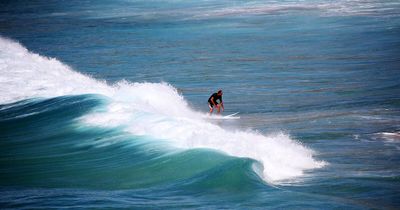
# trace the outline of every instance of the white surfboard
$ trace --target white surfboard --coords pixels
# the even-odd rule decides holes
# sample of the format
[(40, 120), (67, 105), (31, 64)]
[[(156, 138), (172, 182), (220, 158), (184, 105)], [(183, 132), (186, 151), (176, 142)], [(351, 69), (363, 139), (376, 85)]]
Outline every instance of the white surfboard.
[(238, 112), (224, 116), (222, 115), (211, 115), (210, 117), (210, 114), (207, 118), (209, 119), (218, 120), (228, 120), (241, 119), (239, 118), (241, 117), (236, 115), (240, 113)]
[(230, 118), (237, 119), (241, 118), (238, 116), (234, 116), (240, 113), (238, 112), (228, 115), (222, 117), (224, 118), (228, 118), (229, 119)]

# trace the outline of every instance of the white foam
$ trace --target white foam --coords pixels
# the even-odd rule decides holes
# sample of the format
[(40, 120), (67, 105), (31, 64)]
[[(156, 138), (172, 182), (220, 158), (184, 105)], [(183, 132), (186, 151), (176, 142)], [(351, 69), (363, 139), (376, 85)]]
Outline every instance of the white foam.
[(218, 150), (230, 155), (255, 159), (263, 165), (263, 171), (261, 175), (267, 182), (277, 182), (302, 176), (305, 170), (322, 167), (324, 163), (312, 159), (313, 151), (307, 148), (283, 133), (263, 135), (254, 131), (227, 130), (218, 126), (207, 120), (207, 113), (200, 113), (191, 109), (183, 98), (174, 87), (165, 83), (131, 83), (123, 81), (113, 85), (108, 85), (74, 71), (69, 67), (54, 59), (40, 56), (30, 52), (19, 44), (8, 39), (0, 38), (0, 85), (3, 90), (0, 94), (0, 103), (6, 103), (34, 97), (53, 97), (65, 95), (90, 93), (101, 94), (109, 98), (109, 104), (105, 109), (87, 115), (82, 118), (82, 122), (92, 125), (113, 127), (118, 126), (135, 135), (142, 135), (170, 142), (172, 146), (186, 149), (197, 148), (209, 148)]
[(379, 136), (386, 140), (390, 142), (396, 142), (400, 141), (400, 132), (382, 132), (377, 134), (379, 135)]
[(0, 102), (2, 104), (24, 99), (38, 97), (52, 97), (75, 94), (96, 93), (108, 95), (112, 95), (113, 89), (102, 82), (98, 81), (74, 71), (66, 65), (53, 58), (44, 57), (30, 52), (20, 44), (4, 38), (0, 37), (0, 86), (2, 90), (0, 93)]

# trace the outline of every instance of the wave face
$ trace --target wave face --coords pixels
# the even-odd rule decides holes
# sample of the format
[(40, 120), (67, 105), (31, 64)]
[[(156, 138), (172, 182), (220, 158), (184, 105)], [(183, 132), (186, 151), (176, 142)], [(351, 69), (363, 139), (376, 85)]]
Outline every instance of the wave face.
[(32, 53), (16, 42), (1, 37), (0, 42), (0, 72), (2, 76), (0, 82), (2, 89), (1, 96), (0, 121), (2, 144), (1, 158), (4, 171), (1, 176), (2, 184), (9, 185), (60, 186), (123, 188), (147, 187), (162, 183), (166, 184), (173, 181), (197, 179), (208, 182), (228, 176), (232, 186), (242, 185), (256, 179), (256, 174), (266, 182), (277, 183), (301, 177), (306, 170), (323, 167), (324, 163), (313, 159), (313, 152), (286, 134), (282, 133), (264, 135), (257, 132), (227, 129), (217, 125), (208, 119), (207, 114), (194, 111), (173, 86), (165, 83), (131, 83), (123, 81), (110, 85), (81, 74), (53, 58), (48, 58)]
[[(108, 129), (83, 126), (76, 122), (78, 118), (85, 115), (95, 108), (104, 106), (105, 101), (98, 95), (80, 95), (78, 96), (63, 96), (50, 99), (32, 100), (26, 100), (1, 106), (0, 114), (1, 118), (0, 127), (2, 131), (1, 158), (2, 167), (1, 180), (2, 186), (62, 187), (105, 189), (133, 189), (169, 185), (173, 185), (178, 180), (184, 180), (182, 185), (189, 185), (190, 180), (202, 173), (209, 173), (219, 167), (233, 167), (230, 171), (239, 179), (230, 183), (237, 186), (250, 181), (245, 173), (253, 161), (236, 159), (213, 152), (199, 150), (173, 151), (166, 151), (163, 144), (145, 137), (132, 135), (115, 129)], [(211, 177), (211, 179), (216, 179), (220, 175)], [(200, 181), (206, 178), (196, 177)]]

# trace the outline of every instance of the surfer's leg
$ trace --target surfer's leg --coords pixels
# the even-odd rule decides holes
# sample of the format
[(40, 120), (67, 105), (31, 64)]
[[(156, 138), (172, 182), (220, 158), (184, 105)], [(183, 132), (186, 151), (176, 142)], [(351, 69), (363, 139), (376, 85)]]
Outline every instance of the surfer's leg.
[(219, 104), (217, 104), (217, 113), (220, 113), (221, 105)]
[(209, 103), (208, 105), (210, 109), (209, 113), (210, 115), (213, 111), (213, 108)]

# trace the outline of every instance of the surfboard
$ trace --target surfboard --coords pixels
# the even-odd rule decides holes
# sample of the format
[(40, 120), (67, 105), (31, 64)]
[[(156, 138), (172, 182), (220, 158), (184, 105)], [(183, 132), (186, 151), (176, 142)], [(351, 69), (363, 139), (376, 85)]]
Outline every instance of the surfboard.
[[(222, 117), (224, 118), (228, 118), (233, 117), (238, 114), (240, 113), (238, 112), (224, 116)], [(237, 116), (235, 117), (239, 117), (239, 118), (241, 117)]]
[(231, 114), (223, 116), (224, 115), (207, 115), (206, 118), (213, 120), (228, 120), (241, 119), (239, 118), (241, 117), (236, 115), (240, 113), (238, 112)]
[(220, 116), (219, 120), (220, 119), (226, 120), (241, 119), (239, 118), (241, 117), (236, 115), (240, 113), (238, 112), (224, 116)]

